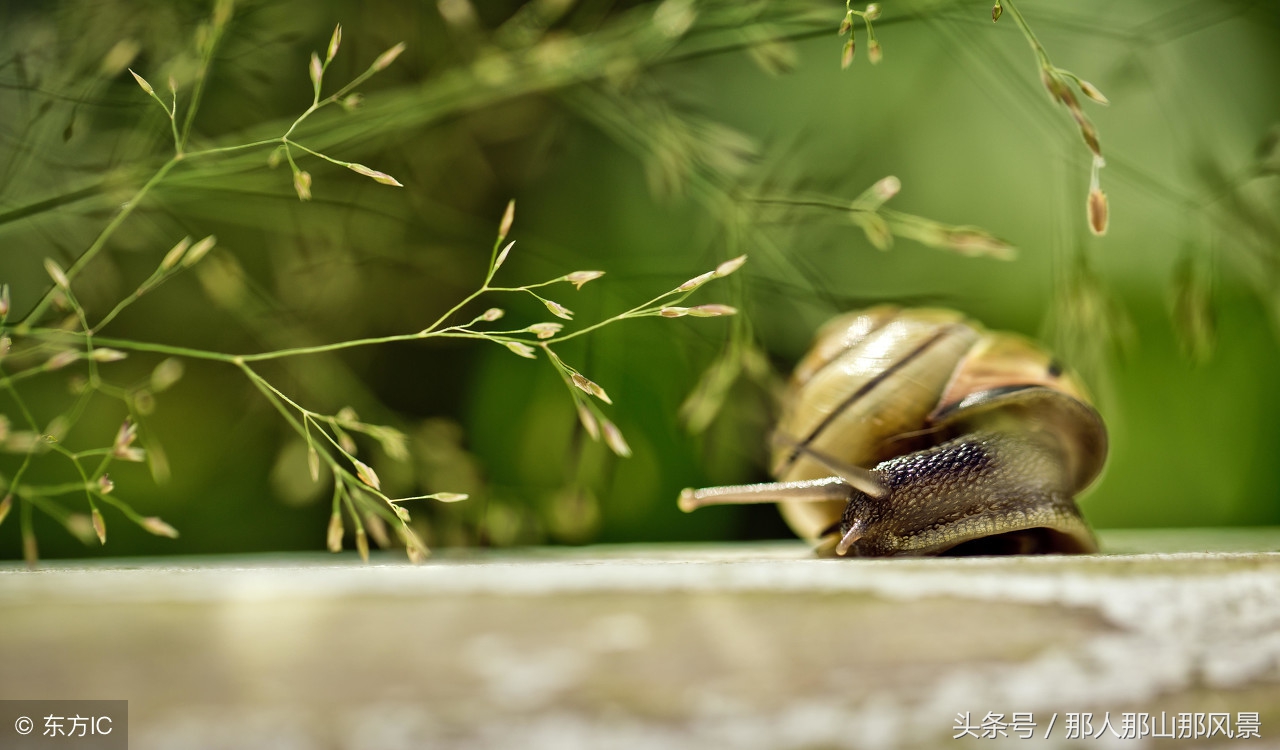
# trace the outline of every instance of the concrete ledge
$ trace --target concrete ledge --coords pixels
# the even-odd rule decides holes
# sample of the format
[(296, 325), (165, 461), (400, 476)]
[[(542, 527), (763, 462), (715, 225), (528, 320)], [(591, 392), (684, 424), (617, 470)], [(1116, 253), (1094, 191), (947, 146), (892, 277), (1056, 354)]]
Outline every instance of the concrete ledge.
[[(133, 748), (753, 748), (984, 746), (993, 740), (952, 740), (958, 714), (1033, 713), (1039, 738), (1058, 712), (1050, 744), (1065, 744), (1066, 712), (1093, 712), (1095, 730), (1108, 711), (1118, 732), (1123, 712), (1181, 713), (1258, 712), (1263, 745), (1280, 738), (1280, 553), (1210, 552), (1071, 557), (856, 561), (812, 559), (800, 544), (587, 548), (440, 558), (416, 567), (388, 559), (366, 567), (341, 556), (59, 563), (29, 574), (12, 565), (0, 570), (0, 698), (128, 698)], [(1245, 546), (1267, 549), (1280, 535), (1260, 531)], [(1218, 737), (1175, 743), (1181, 747), (1219, 744)], [(1151, 741), (1105, 738), (1135, 749)]]

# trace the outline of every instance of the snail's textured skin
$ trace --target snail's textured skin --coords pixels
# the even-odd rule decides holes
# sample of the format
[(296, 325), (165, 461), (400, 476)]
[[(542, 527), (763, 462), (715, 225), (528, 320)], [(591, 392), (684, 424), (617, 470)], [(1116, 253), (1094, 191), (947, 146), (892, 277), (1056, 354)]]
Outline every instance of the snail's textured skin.
[[(889, 492), (885, 498), (872, 498), (854, 489), (840, 521), (839, 534), (843, 536), (856, 524), (862, 524), (862, 536), (847, 553), (854, 556), (937, 555), (967, 543), (975, 546), (972, 551), (989, 553), (1070, 552), (1092, 551), (1092, 547), (1081, 540), (1089, 534), (1071, 496), (1064, 492), (1063, 462), (1052, 444), (1009, 433), (994, 432), (965, 435), (932, 448), (885, 461), (872, 471)], [(974, 540), (993, 540), (980, 546)]]

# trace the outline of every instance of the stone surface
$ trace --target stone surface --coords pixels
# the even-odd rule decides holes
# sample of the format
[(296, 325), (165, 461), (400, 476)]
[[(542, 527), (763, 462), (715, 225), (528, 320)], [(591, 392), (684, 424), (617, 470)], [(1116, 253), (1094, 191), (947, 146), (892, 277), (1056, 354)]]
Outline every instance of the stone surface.
[[(128, 698), (132, 748), (794, 748), (986, 746), (992, 739), (952, 740), (960, 713), (978, 727), (987, 713), (1028, 712), (1051, 745), (1078, 746), (1066, 734), (1069, 713), (1092, 712), (1098, 747), (1275, 746), (1280, 734), (1280, 553), (1280, 531), (1130, 533), (1103, 535), (1104, 548), (1133, 554), (1069, 557), (819, 561), (798, 544), (614, 547), (442, 556), (416, 567), (386, 557), (366, 566), (344, 555), (53, 563), (30, 573), (13, 564), (0, 567), (0, 698)], [(1227, 713), (1234, 729), (1239, 712), (1258, 712), (1261, 740), (1122, 738), (1124, 713), (1164, 713), (1171, 730), (1179, 713)]]

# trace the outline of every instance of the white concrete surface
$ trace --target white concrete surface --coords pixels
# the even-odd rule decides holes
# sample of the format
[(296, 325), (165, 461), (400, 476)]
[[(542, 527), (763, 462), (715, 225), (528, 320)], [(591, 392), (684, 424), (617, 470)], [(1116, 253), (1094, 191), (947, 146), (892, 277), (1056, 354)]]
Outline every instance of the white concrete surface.
[[(951, 739), (963, 711), (978, 725), (987, 713), (1032, 713), (1036, 745), (1076, 747), (1083, 741), (1066, 739), (1067, 714), (1092, 713), (1095, 731), (1109, 713), (1112, 731), (1088, 742), (1099, 747), (1275, 746), (1280, 734), (1280, 554), (1269, 552), (1190, 552), (1101, 556), (914, 560), (817, 560), (798, 544), (586, 548), (440, 557), (416, 567), (387, 558), (364, 567), (351, 558), (318, 556), (53, 563), (36, 572), (0, 565), (0, 698), (128, 698), (132, 748), (815, 748), (974, 747), (1028, 740)], [(1174, 722), (1179, 713), (1258, 714), (1260, 740), (1119, 738), (1123, 715), (1142, 712)], [(1280, 537), (1259, 532), (1244, 546), (1239, 536), (1201, 535), (1202, 547), (1267, 547)], [(1165, 547), (1196, 546), (1187, 535)], [(1142, 548), (1144, 537), (1130, 535), (1129, 548)]]

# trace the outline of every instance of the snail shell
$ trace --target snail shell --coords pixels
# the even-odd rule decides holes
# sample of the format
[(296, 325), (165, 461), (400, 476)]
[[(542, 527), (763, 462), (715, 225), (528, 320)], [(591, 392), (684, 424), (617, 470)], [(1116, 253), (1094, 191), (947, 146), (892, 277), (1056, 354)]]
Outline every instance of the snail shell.
[(779, 502), (783, 517), (798, 535), (817, 544), (820, 552), (864, 556), (1097, 551), (1094, 539), (1073, 498), (1096, 479), (1106, 459), (1107, 429), (1079, 383), (1042, 349), (1021, 335), (988, 331), (955, 311), (882, 306), (838, 317), (826, 325), (794, 372), (774, 442), (771, 470), (779, 483), (684, 492), (680, 503), (686, 509), (719, 502)]

